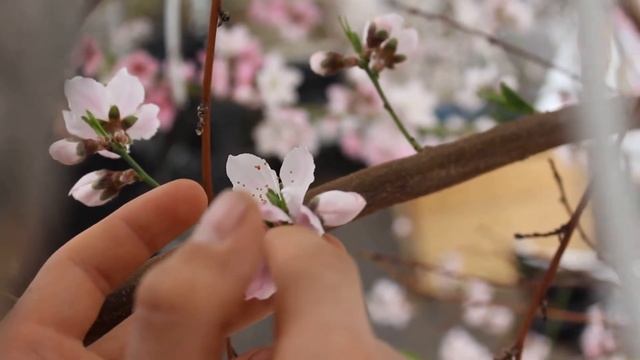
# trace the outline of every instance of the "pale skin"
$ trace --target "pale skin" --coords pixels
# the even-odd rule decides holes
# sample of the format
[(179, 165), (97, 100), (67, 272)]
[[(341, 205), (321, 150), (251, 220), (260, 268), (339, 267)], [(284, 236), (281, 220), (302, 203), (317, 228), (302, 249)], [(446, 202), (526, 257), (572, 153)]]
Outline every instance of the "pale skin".
[[(22, 297), (0, 326), (0, 359), (222, 359), (225, 337), (273, 313), (276, 321), (274, 343), (268, 348), (254, 349), (240, 356), (240, 360), (295, 359), (402, 359), (401, 355), (376, 338), (367, 320), (357, 267), (338, 240), (330, 236), (320, 237), (306, 229), (293, 226), (266, 230), (257, 207), (249, 196), (236, 193), (223, 193), (207, 212), (207, 198), (199, 185), (190, 181), (178, 180), (156, 189), (134, 200), (70, 241), (47, 261)], [(143, 278), (137, 291), (133, 315), (92, 345), (85, 347), (82, 340), (95, 319), (106, 296), (121, 284), (154, 253), (198, 222), (192, 238), (165, 260), (151, 269)], [(256, 271), (266, 260), (279, 291), (268, 301), (244, 301), (244, 292)]]

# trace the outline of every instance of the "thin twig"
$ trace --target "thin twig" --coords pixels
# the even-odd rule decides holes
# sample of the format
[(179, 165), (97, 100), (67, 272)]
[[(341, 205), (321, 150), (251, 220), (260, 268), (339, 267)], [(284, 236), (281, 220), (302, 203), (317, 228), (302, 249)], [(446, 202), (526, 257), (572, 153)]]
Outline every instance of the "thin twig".
[(582, 196), (578, 205), (575, 211), (572, 215), (561, 236), (560, 244), (550, 264), (548, 269), (545, 273), (539, 286), (536, 290), (532, 301), (526, 313), (525, 318), (520, 327), (517, 336), (515, 344), (510, 352), (509, 356), (515, 356), (516, 360), (520, 360), (526, 337), (535, 318), (539, 308), (545, 299), (548, 290), (558, 271), (561, 259), (570, 242), (571, 238), (577, 227), (580, 219), (586, 208), (591, 196), (592, 183), (590, 183)]
[(546, 232), (540, 232), (528, 233), (524, 234), (522, 233), (518, 233), (514, 234), (514, 238), (518, 240), (529, 239), (540, 238), (544, 238), (561, 235), (565, 230), (566, 225), (564, 225), (556, 229)]
[[(560, 194), (559, 200), (565, 209), (568, 215), (570, 216), (574, 213), (572, 207), (569, 202), (567, 194), (562, 177), (561, 176), (553, 159), (549, 158), (548, 161)], [(578, 223), (577, 230), (585, 243), (592, 249), (596, 252), (596, 246), (594, 242), (590, 239), (583, 228), (580, 223)]]
[(486, 40), (489, 44), (500, 47), (507, 52), (547, 69), (553, 69), (562, 73), (577, 82), (581, 82), (581, 77), (577, 74), (570, 70), (560, 66), (536, 54), (500, 39), (494, 35), (485, 31), (473, 28), (457, 21), (443, 14), (434, 13), (412, 6), (404, 4), (397, 0), (387, 0), (390, 5), (401, 10), (429, 21), (435, 21), (443, 23), (451, 28), (466, 34), (482, 38)]
[(385, 109), (391, 117), (394, 122), (396, 126), (400, 131), (405, 139), (406, 139), (416, 152), (420, 152), (422, 149), (422, 147), (417, 141), (409, 132), (397, 113), (394, 109), (387, 97), (380, 83), (378, 75), (374, 73), (368, 64), (362, 68), (366, 73), (370, 79), (383, 103)]
[(202, 185), (210, 202), (214, 195), (212, 169), (211, 119), (211, 110), (210, 106), (211, 100), (211, 90), (213, 74), (213, 67), (214, 63), (217, 32), (219, 20), (219, 16), (221, 12), (221, 0), (213, 0), (211, 6), (205, 65), (204, 71), (202, 95), (201, 103), (199, 109), (199, 121), (202, 122), (198, 124), (199, 132), (201, 136), (201, 161)]

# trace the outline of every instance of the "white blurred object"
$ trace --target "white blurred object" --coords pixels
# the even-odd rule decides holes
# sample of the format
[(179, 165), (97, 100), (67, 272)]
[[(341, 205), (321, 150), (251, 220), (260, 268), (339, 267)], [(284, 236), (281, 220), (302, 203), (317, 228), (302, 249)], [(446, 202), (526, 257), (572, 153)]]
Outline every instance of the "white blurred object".
[(262, 99), (267, 108), (295, 104), (298, 100), (298, 88), (303, 80), (302, 73), (297, 69), (287, 65), (283, 56), (276, 53), (266, 55), (263, 67), (259, 71), (257, 75), (257, 86)]
[(396, 237), (401, 238), (407, 238), (413, 233), (414, 227), (413, 220), (407, 216), (399, 215), (394, 217), (392, 224), (392, 231)]
[(455, 327), (447, 332), (441, 343), (439, 351), (439, 359), (442, 360), (472, 360), (493, 360), (493, 355), (488, 348), (479, 342), (470, 334), (464, 329), (459, 327)]
[(379, 279), (373, 285), (367, 296), (366, 300), (368, 311), (372, 321), (377, 324), (392, 327), (399, 330), (407, 327), (414, 315), (414, 308), (407, 298), (406, 291), (396, 283), (388, 279)]
[(545, 360), (550, 358), (552, 347), (551, 341), (546, 337), (537, 333), (528, 333), (524, 346), (522, 357), (522, 360)]
[(283, 159), (288, 152), (295, 147), (301, 146), (314, 153), (318, 150), (319, 142), (316, 132), (310, 122), (309, 115), (306, 110), (299, 108), (281, 108), (277, 107), (267, 109), (265, 118), (254, 131), (254, 138), (258, 153), (271, 156), (276, 156)]
[(167, 53), (167, 75), (174, 101), (179, 106), (184, 105), (187, 100), (187, 83), (184, 75), (181, 38), (182, 40), (181, 15), (181, 0), (165, 0), (164, 15), (164, 31), (165, 45)]

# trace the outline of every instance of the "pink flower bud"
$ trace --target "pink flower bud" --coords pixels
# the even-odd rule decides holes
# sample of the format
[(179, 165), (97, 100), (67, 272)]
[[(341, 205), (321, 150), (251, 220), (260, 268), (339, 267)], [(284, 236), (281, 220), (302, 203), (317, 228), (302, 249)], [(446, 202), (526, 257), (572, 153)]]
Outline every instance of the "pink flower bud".
[(324, 76), (333, 75), (346, 68), (356, 66), (358, 62), (356, 58), (346, 58), (341, 54), (334, 52), (317, 52), (310, 57), (310, 64), (312, 71), (319, 75)]
[(89, 173), (83, 176), (70, 190), (69, 195), (89, 207), (94, 207), (102, 205), (108, 202), (117, 196), (122, 188), (137, 181), (137, 175), (132, 169), (122, 171), (99, 170)]
[(320, 217), (324, 225), (331, 227), (340, 226), (352, 221), (366, 207), (366, 200), (360, 194), (353, 192), (346, 192), (334, 190), (320, 194), (311, 201), (311, 206), (316, 214)]
[(64, 139), (57, 141), (50, 146), (49, 151), (50, 156), (55, 160), (65, 165), (73, 165), (77, 164), (81, 162), (85, 159), (86, 155), (82, 149), (81, 150), (82, 144), (80, 140), (70, 139)]

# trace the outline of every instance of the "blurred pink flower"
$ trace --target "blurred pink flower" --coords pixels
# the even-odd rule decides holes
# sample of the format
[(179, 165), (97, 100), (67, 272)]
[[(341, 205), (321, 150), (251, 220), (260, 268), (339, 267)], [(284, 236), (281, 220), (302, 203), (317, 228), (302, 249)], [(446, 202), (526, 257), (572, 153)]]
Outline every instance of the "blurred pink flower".
[(267, 111), (266, 117), (258, 126), (254, 131), (254, 138), (258, 153), (266, 155), (272, 155), (283, 159), (292, 147), (303, 146), (313, 152), (317, 150), (319, 140), (315, 130), (311, 124), (308, 112), (299, 108), (272, 108)]
[(587, 312), (588, 324), (581, 335), (580, 342), (581, 349), (586, 359), (601, 359), (616, 352), (617, 348), (617, 344), (612, 330), (607, 328), (603, 312), (598, 306), (591, 306)]
[(125, 68), (133, 75), (139, 78), (139, 79), (146, 88), (152, 86), (160, 69), (160, 62), (144, 50), (137, 50), (120, 59), (115, 67), (115, 71)]
[(489, 349), (478, 341), (463, 328), (457, 327), (448, 331), (445, 335), (440, 346), (439, 353), (439, 359), (444, 360), (459, 360), (463, 359), (486, 360), (491, 360), (494, 358)]
[(365, 162), (371, 166), (410, 156), (415, 154), (415, 150), (411, 146), (397, 129), (394, 124), (386, 119), (380, 119), (367, 126), (364, 135), (362, 157)]
[(366, 298), (366, 303), (369, 314), (373, 322), (385, 326), (389, 326), (400, 330), (406, 328), (409, 324), (415, 313), (415, 309), (408, 299), (406, 292), (400, 285), (388, 279), (379, 279), (373, 285)]
[(289, 40), (298, 40), (306, 38), (313, 29), (319, 25), (322, 20), (322, 11), (314, 0), (252, 0), (249, 6), (249, 14), (250, 18), (257, 22), (277, 29), (282, 37)]
[(159, 118), (159, 128), (161, 131), (168, 132), (173, 128), (177, 113), (177, 109), (173, 99), (171, 89), (167, 83), (160, 83), (148, 88), (147, 101), (154, 103), (159, 107), (158, 120)]
[(104, 55), (96, 39), (90, 36), (86, 36), (81, 39), (79, 46), (75, 50), (73, 57), (75, 64), (81, 68), (82, 75), (90, 77), (95, 77), (98, 73), (104, 63)]

